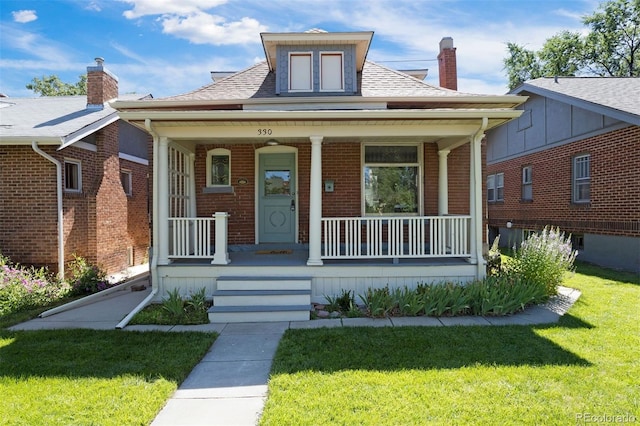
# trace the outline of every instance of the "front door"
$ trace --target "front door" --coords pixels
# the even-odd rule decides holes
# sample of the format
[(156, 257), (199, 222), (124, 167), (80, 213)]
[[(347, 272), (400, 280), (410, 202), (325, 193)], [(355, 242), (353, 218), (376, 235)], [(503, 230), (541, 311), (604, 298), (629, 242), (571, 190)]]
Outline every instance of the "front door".
[(261, 153), (259, 157), (258, 190), (259, 243), (296, 243), (296, 189), (295, 153), (275, 153), (271, 154)]

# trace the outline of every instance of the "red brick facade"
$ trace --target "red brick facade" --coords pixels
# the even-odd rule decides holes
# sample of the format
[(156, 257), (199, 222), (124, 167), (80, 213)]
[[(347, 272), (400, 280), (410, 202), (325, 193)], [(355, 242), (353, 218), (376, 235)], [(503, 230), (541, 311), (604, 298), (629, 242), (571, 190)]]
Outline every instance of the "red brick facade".
[[(199, 145), (196, 149), (195, 173), (197, 217), (209, 217), (216, 211), (229, 212), (230, 216), (228, 224), (229, 244), (255, 244), (255, 152), (254, 145)], [(349, 143), (331, 142), (322, 145), (322, 180), (330, 179), (334, 181), (334, 192), (323, 192), (323, 217), (361, 217), (362, 194), (361, 147), (361, 143)], [(449, 214), (469, 214), (469, 145), (467, 144), (450, 152), (448, 161), (449, 181)], [(231, 181), (234, 188), (234, 193), (203, 193), (203, 189), (206, 185), (206, 165), (207, 151), (216, 148), (225, 148), (231, 150)], [(299, 239), (301, 243), (307, 243), (309, 232), (309, 199), (311, 152), (311, 143), (290, 144), (298, 149), (298, 175)], [(424, 144), (423, 174), (424, 208), (424, 215), (438, 215), (438, 157), (437, 146), (433, 144)], [(244, 185), (235, 184), (240, 179), (246, 179), (248, 183)]]
[(437, 58), (439, 66), (439, 85), (441, 87), (453, 90), (457, 90), (457, 68), (456, 49), (453, 45), (453, 40), (450, 38), (443, 38), (440, 44), (440, 52)]
[[(65, 159), (80, 160), (82, 173), (82, 193), (63, 192), (65, 262), (70, 262), (74, 253), (102, 266), (109, 273), (120, 271), (133, 264), (141, 264), (146, 260), (149, 243), (149, 229), (147, 209), (147, 166), (118, 158), (118, 123), (116, 122), (96, 132), (96, 152), (71, 146), (59, 151), (55, 147), (43, 146), (42, 150), (64, 164)], [(2, 146), (0, 153), (0, 251), (18, 263), (47, 267), (52, 271), (57, 271), (58, 243), (56, 183), (56, 169), (55, 165), (34, 152), (30, 146)], [(132, 196), (125, 195), (120, 178), (120, 168), (132, 171)]]
[[(640, 126), (632, 126), (593, 137), (487, 166), (488, 174), (504, 172), (504, 202), (489, 203), (489, 225), (503, 228), (508, 220), (517, 228), (540, 229), (546, 225), (559, 226), (563, 231), (578, 234), (584, 233), (636, 237), (640, 237), (640, 189), (637, 172), (640, 161)], [(583, 154), (590, 154), (590, 202), (585, 204), (572, 203), (572, 158)], [(521, 201), (521, 169), (525, 166), (532, 166), (533, 186), (533, 201)]]

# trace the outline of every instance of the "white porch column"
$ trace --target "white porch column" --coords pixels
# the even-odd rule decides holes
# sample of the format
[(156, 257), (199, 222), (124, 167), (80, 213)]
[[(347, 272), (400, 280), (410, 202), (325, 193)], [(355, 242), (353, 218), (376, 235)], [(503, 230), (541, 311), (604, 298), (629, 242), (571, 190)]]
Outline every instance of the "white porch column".
[(439, 159), (439, 177), (438, 184), (439, 182), (438, 195), (438, 215), (443, 216), (448, 214), (448, 164), (447, 160), (450, 150), (443, 149), (438, 151)]
[(486, 269), (482, 253), (482, 202), (483, 198), (482, 193), (482, 180), (481, 141), (484, 136), (484, 130), (487, 124), (487, 119), (483, 119), (483, 125), (479, 131), (471, 137), (470, 144), (470, 204), (471, 226), (470, 234), (471, 240), (471, 262), (477, 264), (476, 277), (479, 278), (486, 276)]
[(307, 263), (310, 266), (323, 265), (321, 257), (322, 213), (322, 145), (323, 136), (311, 136), (310, 139), (312, 144), (311, 152), (310, 189), (309, 226), (309, 257)]
[(168, 145), (169, 141), (167, 137), (160, 137), (159, 143), (157, 173), (156, 178), (158, 191), (154, 196), (157, 200), (157, 218), (154, 218), (154, 226), (157, 230), (157, 241), (155, 242), (158, 252), (158, 265), (169, 265), (168, 251), (169, 239), (168, 219), (169, 213), (169, 187), (168, 169), (169, 165), (168, 156)]
[(189, 186), (188, 190), (189, 200), (189, 208), (188, 217), (197, 217), (196, 193), (195, 174), (195, 153), (190, 153), (188, 157), (189, 159)]

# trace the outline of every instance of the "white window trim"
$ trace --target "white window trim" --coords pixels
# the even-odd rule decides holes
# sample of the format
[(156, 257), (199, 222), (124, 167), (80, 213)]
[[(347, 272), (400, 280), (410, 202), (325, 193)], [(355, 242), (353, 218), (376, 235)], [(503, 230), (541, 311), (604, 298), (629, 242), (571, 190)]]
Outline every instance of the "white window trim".
[[(581, 154), (573, 157), (572, 162), (572, 202), (578, 204), (583, 204), (591, 202), (591, 198), (585, 199), (578, 199), (578, 184), (588, 183), (590, 187), (591, 181), (590, 167), (591, 159), (591, 154)], [(579, 159), (583, 159), (588, 158), (589, 165), (587, 170), (589, 176), (577, 178), (577, 163)]]
[(423, 149), (423, 145), (419, 143), (394, 144), (390, 143), (361, 143), (361, 163), (360, 167), (361, 189), (361, 213), (362, 217), (366, 217), (379, 216), (376, 214), (366, 213), (365, 188), (364, 181), (364, 169), (366, 164), (365, 159), (365, 146), (417, 146), (418, 163), (374, 163), (378, 166), (386, 167), (401, 166), (418, 166), (418, 194), (417, 198), (418, 208), (418, 213), (385, 213), (386, 216), (423, 216), (424, 212), (424, 191), (423, 164), (424, 160)]
[[(503, 172), (501, 173), (496, 173), (495, 191), (496, 201), (504, 201), (504, 174)], [(500, 198), (499, 194), (499, 191), (497, 191), (501, 188), (502, 190), (502, 195)], [(501, 185), (498, 183), (501, 182)]]
[[(344, 53), (339, 51), (326, 51), (324, 52), (320, 52), (320, 79), (319, 84), (320, 88), (320, 92), (345, 92), (344, 63)], [(322, 85), (323, 81), (323, 56), (340, 56), (340, 67), (341, 89), (324, 89)]]
[(132, 171), (127, 169), (121, 169), (120, 172), (121, 176), (121, 180), (122, 180), (122, 176), (124, 173), (127, 177), (128, 183), (128, 191), (123, 185), (123, 190), (125, 194), (129, 197), (133, 195), (132, 182)]
[[(301, 52), (289, 52), (288, 57), (289, 62), (288, 73), (288, 91), (292, 93), (296, 93), (297, 92), (301, 93), (308, 92), (313, 92), (314, 87), (313, 74), (313, 51), (306, 52), (299, 51)], [(309, 74), (310, 88), (308, 89), (292, 89), (292, 56), (308, 56), (310, 60)]]
[[(82, 193), (82, 161), (74, 159), (69, 159), (65, 158), (64, 161), (65, 168), (64, 173), (64, 191), (68, 193)], [(77, 184), (78, 188), (77, 189), (69, 188), (68, 183), (66, 172), (66, 164), (73, 164), (77, 166), (77, 172), (78, 180)]]
[[(532, 165), (522, 166), (522, 200), (529, 201), (533, 199), (532, 184)], [(531, 196), (525, 199), (525, 187), (531, 187)]]
[[(487, 176), (487, 201), (490, 202), (495, 202), (496, 200), (496, 195), (495, 178), (495, 174), (492, 174)], [(494, 191), (493, 192), (493, 196), (490, 196), (490, 190)]]
[[(229, 149), (221, 148), (215, 148), (208, 151), (207, 150), (206, 168), (206, 187), (214, 187), (218, 188), (223, 187), (231, 187), (231, 152)], [(229, 159), (229, 174), (228, 178), (229, 184), (225, 185), (213, 184), (211, 180), (212, 164), (212, 156), (227, 156)]]

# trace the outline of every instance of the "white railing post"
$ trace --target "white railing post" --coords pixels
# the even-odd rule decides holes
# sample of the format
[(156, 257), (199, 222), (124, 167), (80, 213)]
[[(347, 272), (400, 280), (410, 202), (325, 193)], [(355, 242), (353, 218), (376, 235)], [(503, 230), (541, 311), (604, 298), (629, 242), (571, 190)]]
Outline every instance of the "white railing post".
[(228, 251), (227, 219), (229, 215), (225, 212), (216, 212), (213, 216), (215, 220), (215, 250), (213, 259), (211, 263), (220, 265), (229, 264), (230, 262)]
[(310, 179), (310, 200), (309, 223), (309, 255), (307, 265), (312, 266), (319, 266), (323, 264), (321, 251), (322, 213), (322, 136), (311, 136), (311, 156)]

